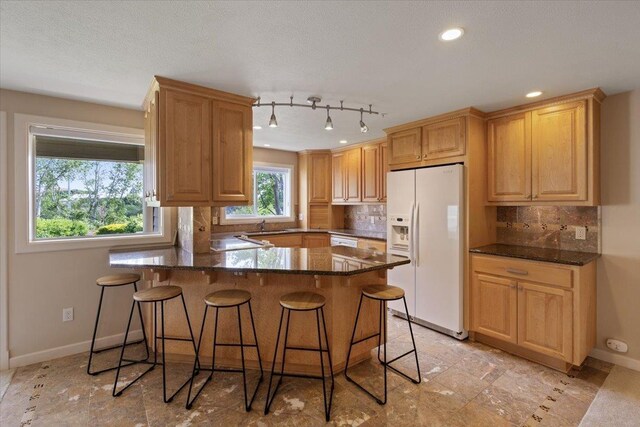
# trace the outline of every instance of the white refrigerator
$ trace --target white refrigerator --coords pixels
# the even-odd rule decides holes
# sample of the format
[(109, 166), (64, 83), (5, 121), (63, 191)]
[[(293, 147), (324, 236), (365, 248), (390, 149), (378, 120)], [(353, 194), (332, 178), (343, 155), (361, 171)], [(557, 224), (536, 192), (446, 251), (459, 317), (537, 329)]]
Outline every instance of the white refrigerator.
[[(389, 172), (387, 176), (387, 230), (388, 234), (387, 251), (393, 254), (408, 256), (411, 260), (410, 264), (396, 267), (388, 272), (388, 284), (404, 288), (410, 318), (417, 323), (459, 339), (465, 339), (469, 334), (463, 327), (463, 229), (464, 225), (463, 166), (456, 164), (444, 166)], [(389, 308), (397, 315), (404, 317), (407, 313), (401, 300), (389, 303)]]

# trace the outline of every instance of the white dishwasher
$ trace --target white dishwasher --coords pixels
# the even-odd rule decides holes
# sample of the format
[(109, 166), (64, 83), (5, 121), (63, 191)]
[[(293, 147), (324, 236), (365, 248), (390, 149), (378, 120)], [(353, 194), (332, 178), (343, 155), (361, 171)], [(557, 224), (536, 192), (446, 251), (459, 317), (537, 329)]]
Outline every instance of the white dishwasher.
[(357, 248), (357, 239), (342, 236), (338, 236), (332, 235), (330, 240), (331, 246), (344, 246), (348, 247)]

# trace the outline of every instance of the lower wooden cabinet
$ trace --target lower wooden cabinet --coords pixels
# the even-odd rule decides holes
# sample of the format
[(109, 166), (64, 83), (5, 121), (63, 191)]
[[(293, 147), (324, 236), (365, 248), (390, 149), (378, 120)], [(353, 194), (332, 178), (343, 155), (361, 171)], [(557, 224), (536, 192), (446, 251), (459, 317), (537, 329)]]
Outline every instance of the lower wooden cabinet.
[(471, 255), (470, 326), (472, 338), (566, 372), (573, 365), (581, 365), (595, 344), (596, 334), (596, 266), (595, 261), (583, 266), (577, 266), (530, 261), (486, 255)]
[(328, 233), (305, 233), (303, 237), (303, 248), (309, 248), (326, 247), (330, 246), (330, 237)]
[(358, 248), (371, 250), (379, 252), (386, 252), (386, 243), (383, 241), (368, 239), (358, 238), (357, 244)]
[(300, 248), (303, 247), (303, 234), (299, 233), (292, 234), (288, 233), (283, 234), (265, 235), (260, 235), (259, 239), (268, 241), (276, 247)]

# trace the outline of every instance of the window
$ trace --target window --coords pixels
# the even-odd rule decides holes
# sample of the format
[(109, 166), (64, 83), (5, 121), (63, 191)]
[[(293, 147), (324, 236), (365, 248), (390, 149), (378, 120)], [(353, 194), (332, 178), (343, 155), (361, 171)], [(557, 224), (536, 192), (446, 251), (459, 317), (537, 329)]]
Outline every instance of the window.
[(101, 140), (101, 136), (80, 131), (64, 130), (31, 126), (30, 132), (34, 146), (33, 171), (31, 201), (33, 215), (31, 235), (33, 240), (87, 237), (97, 237), (109, 235), (126, 235), (142, 233), (144, 229), (143, 177), (144, 141), (113, 141)]
[(288, 222), (294, 220), (292, 210), (292, 166), (254, 164), (253, 177), (253, 205), (245, 206), (234, 206), (226, 207), (223, 211), (222, 223), (252, 222), (264, 219), (270, 222)]
[[(14, 132), (13, 148), (15, 180), (11, 200), (15, 225), (15, 253), (28, 253), (117, 247), (121, 246), (171, 243), (175, 233), (171, 210), (143, 204), (142, 195), (137, 186), (142, 178), (143, 188), (153, 187), (153, 183), (144, 180), (154, 178), (153, 164), (145, 154), (144, 133), (142, 129), (56, 118), (15, 113), (13, 126)], [(91, 170), (100, 180), (97, 193), (94, 185), (92, 199), (99, 214), (94, 218), (78, 206), (87, 203), (88, 194), (82, 179), (89, 179)], [(128, 224), (130, 232), (111, 234), (97, 234), (99, 227), (114, 224)], [(63, 218), (54, 226), (50, 220), (44, 233), (41, 220), (39, 234), (35, 229), (39, 219)], [(136, 179), (132, 189), (122, 183), (128, 179), (123, 171), (128, 169)], [(62, 167), (66, 161), (78, 161), (80, 171)], [(118, 205), (117, 209), (108, 205), (105, 199)], [(106, 189), (110, 184), (112, 190), (110, 198)], [(142, 218), (142, 232), (139, 231), (140, 213)], [(91, 162), (99, 162), (100, 170), (96, 172), (96, 164)], [(79, 220), (88, 222), (85, 229)], [(116, 185), (120, 185), (120, 192), (114, 190)], [(79, 173), (71, 177), (71, 170)], [(59, 174), (47, 173), (58, 170)], [(117, 174), (113, 168), (121, 169)], [(51, 166), (48, 172), (45, 166)], [(51, 191), (44, 191), (47, 186)]]

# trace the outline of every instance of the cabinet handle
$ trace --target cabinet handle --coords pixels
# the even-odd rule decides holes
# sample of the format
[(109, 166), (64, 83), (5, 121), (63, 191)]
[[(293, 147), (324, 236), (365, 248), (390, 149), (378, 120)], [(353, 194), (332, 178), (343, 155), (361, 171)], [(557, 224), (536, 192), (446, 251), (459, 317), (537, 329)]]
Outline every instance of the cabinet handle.
[(426, 159), (428, 155), (426, 154), (424, 154), (423, 157), (424, 158)]
[(516, 269), (512, 268), (508, 268), (505, 270), (509, 273), (519, 275), (528, 275), (528, 271), (524, 270)]
[(532, 197), (532, 199), (537, 199), (538, 197), (537, 193), (536, 195), (535, 193)]
[(518, 289), (519, 291), (523, 291), (523, 286), (522, 285), (518, 285)]
[(418, 160), (420, 160), (421, 156), (420, 158), (420, 155), (417, 155), (416, 158)]
[(517, 285), (515, 284), (511, 284), (510, 287), (512, 289), (516, 289), (517, 287)]

